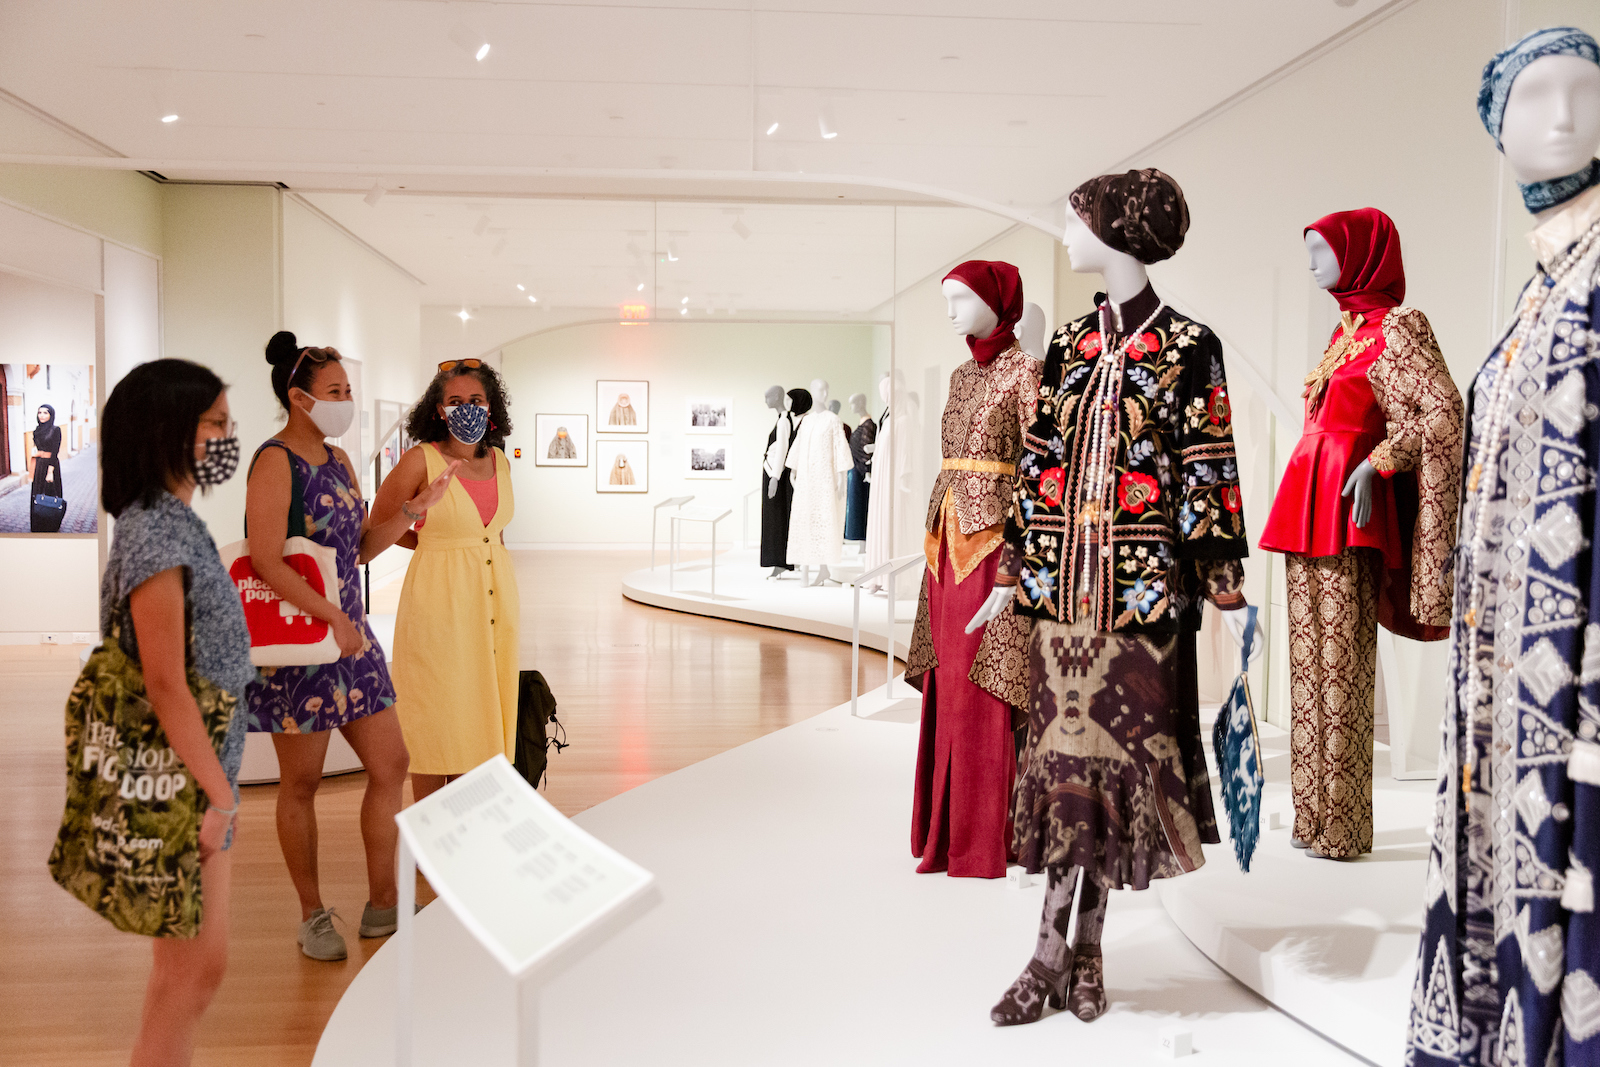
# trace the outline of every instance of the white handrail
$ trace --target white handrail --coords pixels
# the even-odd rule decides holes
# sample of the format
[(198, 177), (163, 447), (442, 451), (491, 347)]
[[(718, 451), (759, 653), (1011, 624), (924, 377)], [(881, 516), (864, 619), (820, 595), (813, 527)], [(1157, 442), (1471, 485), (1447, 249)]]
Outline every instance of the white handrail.
[(895, 580), (899, 574), (920, 561), (926, 562), (924, 554), (920, 552), (894, 558), (859, 576), (853, 583), (852, 676), (851, 715), (856, 717), (859, 693), (860, 608), (861, 589), (864, 582), (887, 572), (886, 592), (887, 596), (887, 660), (886, 697), (892, 697), (892, 687), (894, 676), (895, 648), (894, 644), (897, 602)]
[[(670, 497), (654, 505), (652, 517), (651, 570), (655, 570), (656, 562), (656, 548), (659, 523), (660, 509), (664, 507), (681, 507), (694, 499), (694, 494)], [(671, 564), (669, 555), (669, 570)]]
[(742, 500), (741, 539), (742, 547), (747, 551), (751, 546), (748, 533), (748, 524), (750, 508), (750, 497), (761, 492), (762, 487), (758, 486), (743, 495)]

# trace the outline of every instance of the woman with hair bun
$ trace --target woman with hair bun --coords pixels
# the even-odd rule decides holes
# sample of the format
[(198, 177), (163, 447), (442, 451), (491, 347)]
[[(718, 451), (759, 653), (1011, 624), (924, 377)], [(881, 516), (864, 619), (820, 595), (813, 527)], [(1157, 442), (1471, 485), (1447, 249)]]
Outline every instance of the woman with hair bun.
[[(519, 596), (514, 571), (502, 535), (515, 510), (509, 468), (502, 446), (512, 427), (504, 385), (494, 369), (476, 359), (444, 362), (409, 417), (408, 432), (420, 444), (406, 452), (378, 491), (373, 510), (375, 521), (416, 523), (398, 543), (416, 549), (405, 578), (396, 622), (394, 676), (399, 716), (410, 755), (414, 798), (419, 800), (497, 754), (512, 756), (517, 721)], [(459, 475), (426, 519), (410, 501), (425, 488), (453, 471)]]
[[(356, 415), (349, 380), (336, 349), (300, 347), (291, 332), (279, 331), (265, 346), (273, 390), (288, 417), (285, 428), (258, 448), (248, 476), (247, 527), (255, 572), (288, 604), (331, 625), (342, 657), (329, 665), (266, 667), (247, 695), (251, 731), (271, 733), (281, 773), (276, 812), (279, 841), (300, 902), (302, 919), (297, 939), (304, 955), (317, 960), (344, 960), (348, 950), (319, 891), (315, 802), (332, 729), (340, 730), (368, 772), (360, 818), (370, 893), (358, 931), (362, 937), (383, 937), (397, 928), (396, 823), (409, 761), (394, 707), (394, 691), (382, 652), (366, 620), (358, 568), (406, 534), (407, 521), (373, 522), (367, 517), (355, 468), (344, 451), (326, 440), (346, 433)], [(291, 528), (303, 525), (305, 537), (336, 550), (340, 589), (338, 605), (320, 595), (283, 559), (283, 546)], [(414, 493), (409, 504), (419, 515), (442, 499), (454, 467)]]

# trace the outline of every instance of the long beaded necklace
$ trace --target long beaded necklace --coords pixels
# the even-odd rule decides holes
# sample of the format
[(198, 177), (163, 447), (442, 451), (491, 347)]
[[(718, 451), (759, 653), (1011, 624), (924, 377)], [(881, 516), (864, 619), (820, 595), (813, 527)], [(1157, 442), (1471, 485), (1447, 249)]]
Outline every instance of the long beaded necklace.
[[(1108, 349), (1103, 341), (1111, 335), (1107, 305), (1101, 305), (1099, 319), (1102, 348), (1100, 360), (1085, 387), (1085, 396), (1094, 398), (1079, 423), (1088, 422), (1079, 456), (1077, 488), (1081, 488), (1080, 522), (1076, 525), (1070, 551), (1075, 558), (1090, 540), (1089, 531), (1099, 525), (1100, 558), (1111, 556), (1110, 521), (1113, 510), (1105, 496), (1113, 480), (1111, 468), (1116, 444), (1124, 359), (1136, 344), (1147, 352), (1142, 339), (1145, 332), (1165, 307), (1159, 304), (1150, 316), (1114, 348)], [(1083, 550), (1082, 571), (1076, 600), (1079, 611), (1086, 614), (1093, 596), (1094, 552)]]
[[(1490, 507), (1498, 485), (1497, 449), (1510, 415), (1514, 363), (1525, 351), (1538, 351), (1534, 336), (1540, 315), (1551, 297), (1562, 288), (1569, 275), (1600, 238), (1600, 221), (1591, 226), (1571, 249), (1546, 272), (1542, 272), (1523, 297), (1516, 326), (1505, 344), (1488, 414), (1486, 432), (1480, 437), (1468, 478), (1467, 491), (1471, 495), (1474, 509), (1472, 535), (1470, 543), (1472, 574), (1465, 624), (1474, 630), (1482, 613), (1487, 590), (1478, 561), (1487, 543)], [(1486, 687), (1488, 671), (1479, 664), (1474, 637), (1469, 655), (1468, 698), (1465, 705), (1467, 716), (1474, 717)], [(1467, 746), (1463, 756), (1463, 793), (1469, 793), (1474, 766), (1472, 747)]]

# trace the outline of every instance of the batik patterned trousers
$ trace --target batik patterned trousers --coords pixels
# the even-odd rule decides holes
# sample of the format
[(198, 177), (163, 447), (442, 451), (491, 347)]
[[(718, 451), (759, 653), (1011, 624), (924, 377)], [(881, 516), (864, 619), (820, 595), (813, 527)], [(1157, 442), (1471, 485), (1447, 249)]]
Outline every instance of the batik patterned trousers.
[(1373, 840), (1372, 794), (1377, 611), (1375, 567), (1380, 564), (1376, 554), (1366, 549), (1348, 549), (1336, 556), (1314, 557), (1287, 554), (1291, 690), (1291, 779), (1295, 814), (1293, 834), (1311, 849), (1328, 857), (1348, 857), (1370, 852)]

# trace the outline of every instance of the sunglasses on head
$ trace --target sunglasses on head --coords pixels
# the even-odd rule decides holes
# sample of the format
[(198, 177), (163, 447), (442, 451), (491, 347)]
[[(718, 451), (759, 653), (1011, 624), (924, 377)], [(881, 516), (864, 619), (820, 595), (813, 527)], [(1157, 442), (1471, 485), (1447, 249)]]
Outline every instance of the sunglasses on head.
[(453, 360), (448, 360), (438, 363), (438, 370), (441, 372), (447, 372), (458, 367), (469, 369), (477, 369), (483, 366), (483, 361), (475, 359)]
[(343, 357), (334, 349), (308, 347), (301, 350), (296, 362), (293, 367), (287, 380), (292, 383), (300, 365), (305, 359), (309, 358), (315, 363), (324, 363), (328, 361), (341, 361)]

